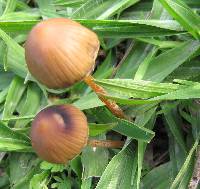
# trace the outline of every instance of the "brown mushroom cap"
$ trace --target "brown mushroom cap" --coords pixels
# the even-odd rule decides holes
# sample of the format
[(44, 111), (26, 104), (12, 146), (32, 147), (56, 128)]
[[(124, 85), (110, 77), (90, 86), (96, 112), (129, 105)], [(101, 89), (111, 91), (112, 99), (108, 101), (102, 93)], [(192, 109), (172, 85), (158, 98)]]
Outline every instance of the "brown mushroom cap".
[(28, 36), (27, 40), (25, 44), (25, 56), (28, 68), (31, 74), (41, 83), (47, 86), (47, 87), (56, 89), (59, 88), (64, 88), (70, 86), (79, 81), (80, 81), (88, 74), (93, 70), (95, 62), (99, 48), (99, 41), (97, 35), (93, 32), (87, 28), (76, 22), (69, 19), (63, 18), (54, 18), (43, 21), (39, 23), (33, 28)]
[(57, 105), (51, 106), (46, 108), (39, 112), (32, 123), (31, 132), (31, 140), (33, 148), (36, 152), (42, 159), (52, 163), (59, 163), (63, 164), (66, 163), (80, 153), (82, 149), (87, 143), (88, 136), (88, 132), (87, 119), (83, 112), (71, 105)]

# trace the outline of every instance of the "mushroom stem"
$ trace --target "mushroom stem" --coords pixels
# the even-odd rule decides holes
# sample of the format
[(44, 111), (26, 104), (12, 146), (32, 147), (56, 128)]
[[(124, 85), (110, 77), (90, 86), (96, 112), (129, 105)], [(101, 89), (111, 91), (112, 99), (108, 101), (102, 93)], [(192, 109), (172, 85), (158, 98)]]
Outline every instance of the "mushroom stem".
[(112, 113), (118, 117), (121, 118), (127, 119), (127, 117), (124, 113), (122, 109), (113, 101), (105, 98), (102, 96), (99, 95), (106, 95), (107, 93), (103, 88), (94, 82), (94, 78), (90, 75), (86, 77), (85, 77), (84, 81), (87, 85), (91, 87), (93, 91), (97, 94), (99, 99), (103, 102)]
[(119, 141), (105, 140), (101, 140), (89, 139), (87, 144), (90, 146), (94, 147), (98, 147), (111, 148), (122, 148), (124, 146), (124, 142), (123, 141)]

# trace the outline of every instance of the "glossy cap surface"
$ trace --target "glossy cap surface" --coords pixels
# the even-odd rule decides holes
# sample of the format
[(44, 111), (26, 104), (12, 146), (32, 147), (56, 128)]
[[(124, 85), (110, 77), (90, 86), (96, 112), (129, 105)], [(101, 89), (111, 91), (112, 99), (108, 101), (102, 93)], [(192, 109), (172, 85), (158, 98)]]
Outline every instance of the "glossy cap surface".
[(61, 163), (63, 164), (67, 162), (72, 159), (81, 152), (82, 148), (87, 144), (88, 134), (87, 118), (80, 110), (75, 107), (71, 105), (60, 105), (56, 106), (51, 106), (46, 108), (39, 112), (35, 118), (32, 123), (31, 132), (31, 139), (32, 145), (38, 156), (47, 161), (53, 163)]
[(27, 65), (30, 72), (39, 82), (47, 86), (47, 87), (56, 89), (59, 88), (64, 88), (70, 86), (79, 81), (80, 81), (93, 70), (95, 64), (95, 60), (99, 49), (99, 41), (97, 35), (92, 31), (78, 23), (69, 19), (63, 18), (55, 18), (42, 21), (35, 26), (33, 28), (29, 34), (27, 40), (25, 44), (25, 56)]

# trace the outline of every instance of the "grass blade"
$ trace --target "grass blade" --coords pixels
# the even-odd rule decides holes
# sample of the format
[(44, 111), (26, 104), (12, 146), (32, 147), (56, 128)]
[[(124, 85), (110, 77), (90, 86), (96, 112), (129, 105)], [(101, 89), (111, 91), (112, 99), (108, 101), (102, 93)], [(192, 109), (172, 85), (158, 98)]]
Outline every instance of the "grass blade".
[(179, 66), (184, 63), (196, 53), (200, 48), (200, 42), (198, 41), (188, 41), (178, 46), (169, 50), (156, 57), (151, 61), (149, 66), (144, 77), (144, 80), (148, 80), (160, 82), (161, 81), (164, 79), (171, 73)]
[(193, 10), (182, 1), (180, 0), (159, 0), (162, 4), (173, 17), (188, 31), (196, 38), (198, 39), (200, 36), (200, 16), (194, 13)]
[(192, 158), (193, 155), (197, 147), (199, 142), (199, 138), (197, 138), (187, 157), (183, 165), (175, 179), (170, 187), (170, 189), (176, 189), (176, 188), (184, 174), (185, 174), (187, 170), (189, 165), (190, 165)]

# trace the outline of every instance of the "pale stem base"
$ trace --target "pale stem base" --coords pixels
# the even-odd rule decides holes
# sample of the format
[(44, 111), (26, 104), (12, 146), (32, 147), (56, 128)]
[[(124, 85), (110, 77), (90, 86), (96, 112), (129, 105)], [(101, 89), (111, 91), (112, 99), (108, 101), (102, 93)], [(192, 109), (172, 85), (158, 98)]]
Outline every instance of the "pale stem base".
[(124, 146), (124, 142), (123, 141), (119, 141), (105, 140), (101, 140), (89, 139), (87, 144), (90, 146), (95, 147), (111, 148), (122, 148)]

